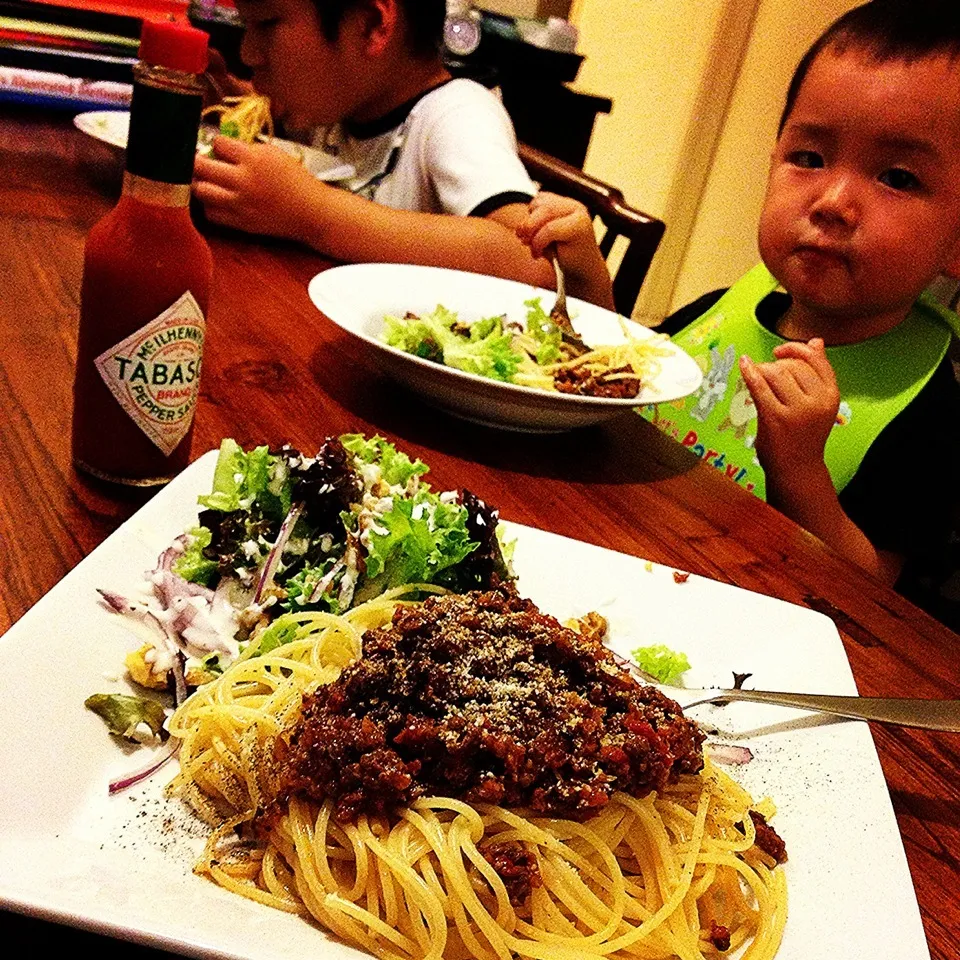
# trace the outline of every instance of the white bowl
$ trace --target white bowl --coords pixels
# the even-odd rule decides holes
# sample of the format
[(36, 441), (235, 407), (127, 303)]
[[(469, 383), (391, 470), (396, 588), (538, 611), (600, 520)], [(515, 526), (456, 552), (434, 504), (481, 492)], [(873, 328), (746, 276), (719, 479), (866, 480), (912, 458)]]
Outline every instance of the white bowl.
[[(654, 381), (644, 387), (638, 397), (627, 399), (584, 397), (500, 382), (428, 361), (381, 342), (385, 315), (403, 316), (407, 311), (426, 313), (441, 305), (456, 312), (461, 320), (468, 322), (504, 313), (510, 320), (526, 321), (525, 301), (541, 295), (545, 309), (552, 305), (556, 293), (512, 281), (444, 268), (391, 264), (359, 264), (332, 268), (314, 277), (309, 286), (311, 300), (323, 314), (366, 346), (367, 359), (430, 403), (460, 417), (486, 425), (524, 432), (559, 432), (604, 421), (646, 403), (668, 401), (688, 395), (699, 387), (703, 374), (690, 356), (667, 340), (662, 345), (669, 350)], [(618, 315), (581, 300), (567, 298), (575, 328), (589, 345), (619, 344), (625, 340)], [(655, 334), (641, 325), (624, 320), (633, 337), (643, 340)]]
[[(275, 146), (299, 160), (310, 173), (318, 179), (330, 182), (347, 180), (356, 175), (353, 165), (343, 164), (321, 150), (276, 137), (261, 136), (260, 140)], [(126, 149), (129, 133), (130, 113), (123, 110), (106, 110), (82, 113), (75, 116), (73, 120), (75, 126), (86, 134), (121, 151)], [(197, 152), (202, 155), (210, 154), (213, 138), (218, 134), (218, 127), (203, 123), (199, 131)]]

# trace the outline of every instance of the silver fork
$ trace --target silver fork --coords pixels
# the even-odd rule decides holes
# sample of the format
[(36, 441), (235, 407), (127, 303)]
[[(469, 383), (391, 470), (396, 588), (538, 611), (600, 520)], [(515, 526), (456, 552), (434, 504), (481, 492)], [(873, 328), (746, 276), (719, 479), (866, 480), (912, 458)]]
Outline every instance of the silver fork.
[(589, 348), (581, 338), (572, 325), (567, 308), (565, 289), (565, 278), (557, 256), (556, 250), (551, 247), (549, 258), (554, 270), (556, 279), (557, 295), (554, 305), (550, 312), (549, 317), (558, 325), (563, 341), (580, 355), (589, 352)]
[(852, 719), (868, 720), (901, 726), (960, 733), (960, 700), (933, 699), (889, 698), (791, 693), (736, 689), (732, 690), (696, 690), (666, 687), (661, 689), (669, 696), (682, 703), (682, 695), (708, 694), (683, 705), (684, 711), (703, 704), (735, 700), (783, 706), (826, 713)]
[[(960, 733), (960, 700), (948, 699), (884, 698), (763, 691), (747, 689), (710, 689), (684, 688), (663, 684), (633, 661), (615, 654), (616, 659), (645, 683), (657, 686), (665, 695), (678, 702), (684, 711), (700, 705), (730, 701), (754, 702), (825, 713), (851, 719), (868, 720), (895, 725)], [(686, 697), (698, 695), (697, 699), (684, 703)]]

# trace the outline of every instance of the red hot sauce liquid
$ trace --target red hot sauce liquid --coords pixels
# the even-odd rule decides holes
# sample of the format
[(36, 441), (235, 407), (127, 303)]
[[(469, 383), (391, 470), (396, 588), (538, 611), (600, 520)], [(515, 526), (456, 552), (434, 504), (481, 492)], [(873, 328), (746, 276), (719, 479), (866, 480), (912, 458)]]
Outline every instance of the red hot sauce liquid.
[[(117, 206), (90, 231), (85, 250), (72, 437), (73, 460), (77, 468), (106, 480), (133, 485), (151, 485), (165, 482), (187, 465), (197, 398), (213, 260), (208, 245), (190, 220), (189, 198), (202, 98), (196, 72), (141, 61), (136, 68), (123, 194)], [(188, 60), (200, 69), (192, 27), (145, 25), (141, 47), (156, 51), (158, 31), (165, 58), (175, 46), (172, 62), (183, 65), (181, 43), (193, 48)], [(202, 38), (202, 62), (206, 63), (206, 38)]]
[[(189, 291), (206, 316), (212, 272), (212, 258), (208, 245), (190, 221), (189, 208), (156, 205), (125, 194), (115, 209), (91, 230), (85, 252), (72, 452), (77, 466), (103, 478), (138, 484), (164, 482), (181, 470), (188, 463), (193, 423), (171, 453), (166, 455), (120, 404), (105, 383), (94, 362), (97, 357), (157, 317)], [(158, 377), (152, 364), (146, 382), (152, 389), (142, 402), (153, 403), (175, 415), (179, 405), (194, 396), (193, 383), (201, 374), (198, 362), (172, 384), (150, 383)]]

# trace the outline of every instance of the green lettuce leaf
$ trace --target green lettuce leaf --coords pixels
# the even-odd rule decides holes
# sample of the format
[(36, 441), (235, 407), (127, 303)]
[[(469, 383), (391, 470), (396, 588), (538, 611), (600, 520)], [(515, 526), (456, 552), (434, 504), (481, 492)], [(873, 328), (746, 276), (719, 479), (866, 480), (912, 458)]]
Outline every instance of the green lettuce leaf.
[(281, 616), (274, 621), (261, 635), (259, 640), (258, 655), (266, 654), (281, 646), (296, 640), (299, 632), (299, 623), (294, 618), (287, 616)]
[(164, 707), (156, 700), (124, 694), (93, 694), (85, 700), (85, 706), (100, 716), (106, 722), (111, 734), (136, 742), (141, 742), (145, 737), (137, 735), (139, 724), (146, 724), (154, 736), (162, 735), (165, 716)]
[(663, 684), (674, 684), (684, 672), (690, 669), (690, 664), (686, 655), (681, 652), (675, 652), (663, 644), (635, 648), (631, 655), (635, 663), (644, 671)]
[(268, 446), (259, 446), (246, 453), (233, 439), (227, 438), (222, 441), (215, 471), (212, 492), (197, 499), (202, 506), (224, 512), (230, 512), (245, 508), (256, 502), (266, 515), (279, 518), (286, 516), (290, 508), (290, 492), (285, 465), (279, 458), (270, 454)]
[(407, 455), (397, 450), (395, 446), (380, 436), (374, 436), (368, 440), (362, 434), (347, 434), (340, 437), (341, 442), (345, 448), (359, 458), (363, 463), (379, 465), (384, 481), (389, 484), (404, 487), (412, 476), (425, 474), (430, 470), (421, 460), (411, 461)]
[(470, 541), (466, 525), (467, 514), (464, 508), (456, 504), (445, 504), (434, 494), (422, 490), (413, 500), (396, 499), (393, 510), (378, 518), (377, 525), (387, 532), (371, 531), (369, 552), (366, 558), (366, 576), (384, 589), (405, 583), (433, 582), (439, 573), (458, 563), (476, 548), (477, 544)]
[(337, 562), (336, 557), (329, 557), (318, 566), (306, 565), (299, 571), (285, 582), (286, 598), (282, 603), (284, 609), (298, 612), (307, 609), (319, 609), (335, 614), (340, 612), (337, 598), (331, 595), (336, 587), (338, 578), (334, 577), (334, 584), (316, 601), (310, 603), (309, 599), (318, 584)]
[(457, 332), (460, 325), (455, 313), (438, 304), (434, 311), (414, 318), (385, 317), (384, 341), (388, 344), (423, 358), (433, 360), (457, 369), (510, 383), (523, 358), (512, 349), (512, 335), (504, 330), (502, 317), (485, 318), (469, 325), (465, 331)]
[(207, 527), (199, 526), (188, 530), (189, 541), (184, 553), (173, 562), (171, 571), (187, 580), (207, 586), (211, 586), (218, 576), (219, 566), (217, 561), (206, 558), (203, 553), (204, 549), (209, 546), (212, 540), (212, 533)]
[(528, 308), (526, 330), (538, 343), (536, 361), (538, 365), (546, 365), (560, 360), (561, 333), (558, 326), (542, 308), (540, 297), (536, 297), (523, 303)]

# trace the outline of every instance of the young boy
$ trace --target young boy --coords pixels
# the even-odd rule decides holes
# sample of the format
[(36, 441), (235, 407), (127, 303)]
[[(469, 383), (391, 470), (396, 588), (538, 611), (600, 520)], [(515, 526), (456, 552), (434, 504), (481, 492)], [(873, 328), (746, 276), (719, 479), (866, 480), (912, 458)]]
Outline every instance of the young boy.
[[(959, 492), (960, 394), (946, 352), (958, 318), (922, 295), (940, 273), (960, 277), (960, 15), (955, 4), (874, 0), (842, 16), (805, 55), (789, 88), (758, 231), (762, 263), (728, 290), (708, 295), (667, 320), (663, 328), (702, 363), (706, 376), (700, 391), (688, 400), (646, 411), (648, 417), (704, 459), (767, 500), (844, 555), (890, 583), (896, 581), (906, 558), (928, 559), (947, 537), (951, 504)], [(570, 202), (540, 197), (520, 232), (538, 254), (546, 241), (556, 242), (590, 299), (605, 299), (610, 277), (590, 266), (591, 232)]]
[(263, 144), (246, 144), (223, 137), (214, 140), (212, 157), (196, 159), (194, 191), (212, 221), (244, 230), (302, 241), (334, 259), (351, 262), (386, 261), (440, 265), (493, 274), (536, 284), (550, 283), (550, 265), (533, 259), (514, 233), (535, 190), (518, 157), (511, 123), (497, 98), (478, 83), (449, 76), (438, 51), (445, 15), (445, 0), (237, 0), (246, 28), (240, 56), (252, 68), (254, 88), (270, 97), (273, 111), (290, 131), (316, 131), (334, 166), (352, 165), (356, 173), (338, 187), (319, 181), (279, 149)]

